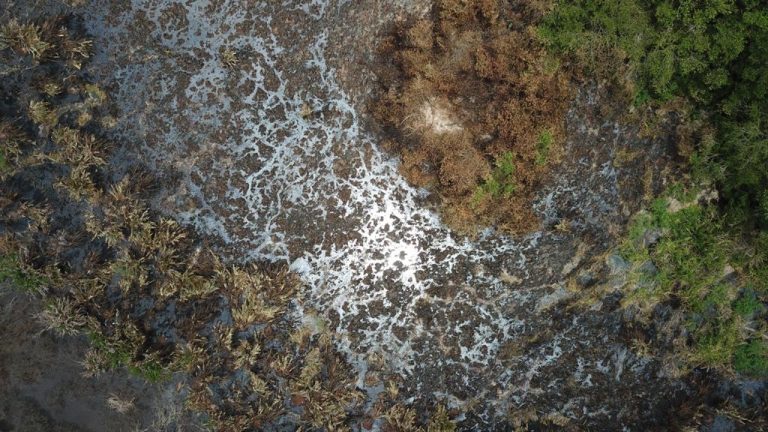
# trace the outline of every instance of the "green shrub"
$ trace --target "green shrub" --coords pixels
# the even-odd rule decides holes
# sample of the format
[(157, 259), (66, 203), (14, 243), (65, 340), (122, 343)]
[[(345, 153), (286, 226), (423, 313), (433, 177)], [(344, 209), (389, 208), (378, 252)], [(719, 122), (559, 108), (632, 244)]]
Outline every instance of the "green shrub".
[(753, 375), (763, 376), (768, 375), (768, 344), (758, 339), (754, 339), (749, 342), (740, 346), (737, 350), (734, 357), (734, 367), (738, 372)]
[(653, 39), (653, 29), (650, 24), (650, 16), (638, 0), (576, 0), (574, 1), (559, 1), (556, 8), (543, 21), (538, 31), (555, 50), (579, 55), (583, 59), (594, 58), (594, 54), (589, 54), (590, 50), (607, 47), (614, 50), (617, 54), (639, 64), (645, 54), (646, 47)]
[[(736, 243), (740, 235), (723, 222), (716, 208), (696, 204), (696, 195), (682, 191), (678, 193), (670, 192), (676, 198), (658, 198), (652, 203), (648, 212), (641, 213), (630, 226), (628, 238), (620, 250), (623, 256), (633, 264), (633, 290), (627, 293), (627, 301), (650, 309), (656, 303), (675, 297), (679, 299), (687, 315), (687, 327), (693, 337), (693, 344), (685, 356), (692, 364), (724, 368), (757, 375), (768, 373), (759, 365), (764, 364), (764, 347), (752, 346), (749, 337), (765, 337), (766, 329), (762, 324), (766, 311), (764, 303), (768, 294), (766, 256), (768, 251), (761, 242), (768, 243), (763, 237), (750, 244)], [(660, 232), (661, 238), (652, 246), (642, 243), (643, 237), (649, 231)], [(654, 264), (656, 271), (648, 275), (643, 272), (643, 265), (649, 261)]]
[[(617, 65), (626, 64), (635, 85), (635, 103), (641, 104), (650, 100), (663, 101), (676, 96), (688, 97), (702, 111), (708, 112), (717, 131), (715, 143), (709, 148), (703, 171), (714, 174), (728, 206), (741, 216), (742, 221), (768, 228), (768, 138), (768, 8), (761, 0), (575, 0), (559, 0), (553, 12), (545, 17), (540, 27), (540, 33), (553, 50), (571, 55), (590, 68), (599, 70), (605, 58), (593, 54), (603, 47), (612, 51)], [(614, 75), (623, 71), (615, 68), (606, 72)]]
[[(722, 207), (697, 205), (690, 197), (683, 199), (689, 205), (674, 212), (669, 211), (667, 198), (653, 201), (649, 213), (641, 215), (630, 228), (628, 242), (620, 249), (623, 255), (638, 266), (650, 259), (659, 270), (650, 280), (646, 275), (636, 275), (637, 287), (629, 297), (648, 306), (671, 296), (678, 297), (687, 313), (694, 342), (688, 357), (695, 364), (731, 368), (743, 373), (768, 374), (765, 333), (763, 302), (768, 294), (768, 114), (768, 7), (760, 0), (575, 0), (559, 0), (554, 10), (542, 22), (540, 33), (552, 49), (570, 56), (590, 70), (616, 76), (629, 76), (633, 83), (635, 104), (664, 101), (677, 96), (687, 97), (697, 110), (693, 113), (714, 128), (712, 132), (704, 131), (690, 159), (693, 178), (698, 182), (718, 185)], [(651, 250), (642, 245), (642, 237), (650, 228), (664, 234)], [(737, 268), (738, 281), (723, 281), (723, 270), (731, 265)], [(612, 63), (597, 54), (599, 47), (611, 50)], [(750, 320), (758, 327), (747, 332), (745, 322)]]
[(119, 334), (109, 338), (100, 333), (91, 331), (87, 333), (90, 340), (92, 349), (90, 357), (95, 364), (91, 366), (90, 373), (101, 371), (112, 370), (124, 367), (132, 374), (153, 383), (168, 380), (172, 373), (170, 366), (165, 366), (160, 362), (150, 356), (137, 360), (136, 355), (142, 348), (141, 344), (132, 330), (131, 326), (127, 326), (124, 334)]
[(506, 152), (497, 158), (494, 170), (491, 175), (485, 178), (484, 182), (480, 185), (476, 191), (476, 198), (479, 194), (482, 197), (487, 195), (494, 198), (503, 197), (508, 197), (514, 193), (516, 186), (514, 179), (516, 169), (514, 161), (514, 155), (510, 152)]
[(754, 291), (750, 290), (745, 292), (743, 296), (733, 303), (733, 309), (737, 314), (745, 318), (748, 318), (761, 311), (764, 309), (762, 304), (757, 297)]
[[(692, 0), (684, 1), (662, 0), (586, 0), (568, 1), (560, 0), (553, 12), (544, 19), (540, 32), (552, 48), (562, 52), (577, 53), (596, 44), (613, 49), (618, 57), (627, 59), (634, 68), (641, 85), (656, 98), (664, 99), (681, 93), (701, 101), (711, 102), (723, 96), (722, 91), (735, 86), (746, 79), (751, 82), (760, 75), (754, 68), (763, 69), (764, 47), (757, 46), (763, 39), (768, 28), (768, 14), (758, 1), (737, 2), (733, 0)], [(746, 62), (750, 64), (752, 68), (732, 67)]]
[(720, 122), (721, 133), (716, 151), (719, 156), (717, 163), (722, 164), (723, 176), (720, 180), (721, 190), (730, 207), (740, 213), (747, 222), (752, 221), (763, 228), (768, 228), (768, 153), (768, 112), (759, 112), (755, 111), (748, 116), (737, 119), (725, 119)]

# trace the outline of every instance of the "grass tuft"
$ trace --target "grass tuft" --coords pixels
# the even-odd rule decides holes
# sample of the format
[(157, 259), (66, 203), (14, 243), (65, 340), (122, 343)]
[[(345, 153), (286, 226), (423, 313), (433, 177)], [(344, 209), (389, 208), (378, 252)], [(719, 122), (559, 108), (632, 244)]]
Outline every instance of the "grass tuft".
[(43, 311), (36, 315), (38, 319), (44, 327), (46, 331), (51, 331), (60, 336), (72, 336), (78, 334), (88, 323), (87, 318), (80, 313), (73, 302), (65, 298), (53, 298), (48, 301)]
[(24, 292), (31, 293), (41, 293), (45, 288), (47, 281), (43, 276), (23, 266), (17, 254), (10, 254), (6, 255), (0, 255), (0, 283), (9, 281), (13, 287), (17, 288)]
[(42, 31), (40, 27), (34, 24), (20, 24), (17, 20), (12, 20), (0, 29), (0, 48), (6, 46), (23, 55), (29, 55), (34, 59), (38, 60), (42, 58), (53, 48), (52, 44), (43, 39)]

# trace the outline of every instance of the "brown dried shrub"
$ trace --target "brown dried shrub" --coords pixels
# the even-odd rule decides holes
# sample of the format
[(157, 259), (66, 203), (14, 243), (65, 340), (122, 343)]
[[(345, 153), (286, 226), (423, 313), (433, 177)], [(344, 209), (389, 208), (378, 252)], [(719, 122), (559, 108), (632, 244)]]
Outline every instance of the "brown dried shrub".
[[(430, 189), (441, 198), (443, 215), (447, 223), (459, 231), (471, 233), (479, 226), (495, 226), (507, 232), (520, 233), (536, 229), (538, 222), (531, 208), (532, 196), (559, 156), (559, 147), (563, 140), (563, 123), (568, 100), (568, 78), (553, 63), (536, 36), (533, 27), (542, 11), (530, 2), (518, 2), (514, 5), (502, 0), (438, 0), (430, 17), (403, 23), (380, 46), (384, 64), (378, 73), (382, 89), (372, 108), (373, 116), (389, 137), (384, 147), (401, 155), (403, 174), (412, 184)], [(506, 166), (504, 180), (515, 184), (500, 184), (496, 176), (501, 159), (513, 161), (513, 166)]]

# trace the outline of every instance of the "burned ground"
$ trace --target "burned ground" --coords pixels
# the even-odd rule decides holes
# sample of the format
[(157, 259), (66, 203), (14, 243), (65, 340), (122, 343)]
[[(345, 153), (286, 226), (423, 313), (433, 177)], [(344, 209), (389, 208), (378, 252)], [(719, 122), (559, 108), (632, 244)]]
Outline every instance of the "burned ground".
[[(81, 133), (98, 135), (109, 163), (92, 169), (88, 177), (101, 198), (85, 205), (97, 218), (85, 218), (82, 201), (56, 191), (56, 179), (71, 172), (48, 161), (7, 178), (3, 191), (16, 193), (3, 205), (22, 242), (36, 215), (19, 204), (46, 205), (56, 222), (33, 236), (36, 253), (22, 263), (43, 272), (60, 256), (71, 276), (84, 266), (82, 244), (101, 250), (95, 265), (120, 274), (101, 272), (96, 296), (77, 299), (78, 283), (52, 292), (54, 298), (75, 299), (75, 309), (93, 318), (113, 343), (128, 341), (138, 344), (125, 363), (135, 368), (155, 359), (185, 382), (192, 407), (207, 413), (223, 429), (296, 429), (300, 424), (321, 431), (344, 425), (355, 429), (410, 430), (421, 424), (439, 430), (507, 429), (515, 425), (532, 429), (673, 428), (713, 421), (730, 394), (753, 409), (761, 404), (759, 384), (727, 385), (728, 379), (699, 371), (680, 374), (666, 367), (664, 351), (648, 356), (637, 341), (664, 348), (666, 339), (653, 335), (685, 330), (641, 326), (619, 305), (628, 265), (612, 254), (632, 215), (663, 189), (675, 167), (674, 116), (664, 117), (657, 138), (643, 138), (639, 126), (627, 121), (620, 101), (604, 83), (583, 82), (572, 92), (562, 128), (562, 162), (551, 166), (530, 197), (538, 229), (526, 235), (511, 236), (488, 229), (468, 238), (444, 226), (425, 194), (402, 180), (398, 163), (378, 145), (381, 139), (368, 116), (379, 58), (374, 48), (397, 20), (404, 29), (430, 12), (422, 3), (287, 2), (280, 7), (266, 4), (246, 8), (238, 1), (183, 3), (143, 0), (124, 10), (111, 1), (95, 1), (79, 12), (94, 43), (85, 78), (104, 92), (103, 105), (83, 104), (100, 93), (82, 88), (65, 101), (91, 113)], [(76, 130), (82, 114), (62, 116), (48, 131), (29, 117), (29, 101), (39, 98), (55, 106), (63, 99), (45, 99), (40, 90), (26, 91), (27, 77), (4, 89), (7, 115), (43, 147), (21, 146), (26, 152), (56, 150), (52, 132), (65, 124)], [(438, 104), (418, 108), (441, 131), (452, 131), (458, 122)], [(169, 261), (162, 247), (145, 248), (134, 243), (141, 232), (161, 247), (180, 234), (178, 262)], [(125, 173), (134, 171), (147, 180), (129, 182), (128, 205), (113, 197)], [(141, 337), (112, 331), (117, 313), (135, 324)], [(137, 263), (146, 271), (122, 285), (126, 264)], [(133, 209), (130, 218), (119, 218), (120, 208)], [(47, 110), (34, 117), (44, 123)]]

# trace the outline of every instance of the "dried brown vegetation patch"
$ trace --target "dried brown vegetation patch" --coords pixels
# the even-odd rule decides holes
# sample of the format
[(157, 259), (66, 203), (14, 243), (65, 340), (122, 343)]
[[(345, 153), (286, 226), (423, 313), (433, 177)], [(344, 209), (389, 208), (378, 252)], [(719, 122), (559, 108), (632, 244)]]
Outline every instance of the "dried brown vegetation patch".
[(412, 184), (430, 189), (441, 197), (445, 221), (461, 231), (470, 232), (479, 225), (494, 225), (515, 234), (535, 229), (538, 223), (530, 207), (533, 194), (558, 158), (563, 140), (563, 122), (568, 99), (568, 80), (544, 49), (532, 27), (540, 17), (540, 9), (532, 2), (510, 2), (498, 0), (439, 0), (429, 17), (401, 24), (380, 46), (385, 65), (379, 73), (382, 91), (373, 108), (373, 116), (390, 138), (384, 145), (401, 156), (403, 174)]

